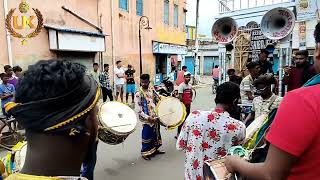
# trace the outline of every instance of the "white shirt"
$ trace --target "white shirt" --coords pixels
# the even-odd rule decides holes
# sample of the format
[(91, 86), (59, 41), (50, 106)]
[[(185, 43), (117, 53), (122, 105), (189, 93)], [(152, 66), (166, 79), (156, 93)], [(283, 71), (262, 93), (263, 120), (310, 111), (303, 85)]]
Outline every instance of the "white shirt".
[(252, 92), (250, 93), (254, 94), (253, 89), (253, 79), (251, 75), (249, 75), (245, 77), (242, 81), (240, 85), (240, 90), (241, 100), (243, 104), (252, 103), (251, 99), (250, 101), (247, 95), (245, 94), (248, 92)]
[[(124, 71), (123, 67), (117, 68), (117, 66), (114, 70), (115, 78), (114, 76), (115, 84), (117, 85), (121, 85), (125, 84), (125, 77), (124, 79), (125, 69)], [(116, 75), (123, 76), (123, 78), (118, 78), (118, 76)]]

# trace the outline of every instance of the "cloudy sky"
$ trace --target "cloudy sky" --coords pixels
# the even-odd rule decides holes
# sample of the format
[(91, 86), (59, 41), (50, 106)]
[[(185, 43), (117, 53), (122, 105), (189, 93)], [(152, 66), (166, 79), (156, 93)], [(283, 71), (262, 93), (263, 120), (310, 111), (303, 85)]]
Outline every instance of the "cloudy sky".
[[(200, 0), (199, 11), (199, 34), (203, 34), (208, 36), (212, 36), (210, 34), (211, 28), (214, 22), (214, 16), (218, 14), (218, 0)], [(187, 16), (187, 25), (191, 25), (195, 26), (196, 22), (196, 0), (187, 0), (187, 11), (188, 9)]]
[[(218, 8), (219, 4), (218, 0), (200, 0), (199, 11), (199, 34), (207, 35), (207, 36), (211, 37), (211, 29), (214, 22), (214, 18), (218, 13), (219, 9)], [(274, 3), (278, 3), (287, 1), (291, 1), (293, 0), (239, 0), (234, 0), (235, 4), (235, 9), (239, 9), (240, 7), (240, 2), (242, 7), (242, 8), (247, 7), (248, 7), (248, 2), (250, 1), (250, 7), (255, 6), (255, 2), (257, 2), (257, 6), (262, 6), (264, 2), (266, 5)], [(187, 25), (191, 25), (195, 26), (196, 8), (196, 0), (186, 0), (187, 2)]]

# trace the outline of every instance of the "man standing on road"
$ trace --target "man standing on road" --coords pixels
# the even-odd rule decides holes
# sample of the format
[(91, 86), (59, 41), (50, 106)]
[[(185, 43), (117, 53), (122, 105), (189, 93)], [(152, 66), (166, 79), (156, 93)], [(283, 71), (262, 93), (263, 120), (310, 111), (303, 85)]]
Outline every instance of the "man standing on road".
[[(185, 72), (184, 77), (184, 82), (180, 84), (178, 88), (179, 98), (181, 102), (185, 105), (186, 109), (186, 119), (189, 114), (190, 114), (192, 99), (193, 96), (192, 87), (189, 83), (191, 79), (191, 73), (189, 72)], [(178, 137), (180, 133), (181, 129), (183, 125), (182, 123), (178, 128), (177, 135), (176, 137)]]
[(219, 78), (220, 70), (218, 65), (214, 65), (216, 66), (212, 69), (212, 77), (214, 81), (214, 82), (217, 86), (219, 82)]
[(284, 84), (289, 86), (288, 87), (288, 91), (290, 91), (299, 88), (315, 75), (316, 75), (316, 72), (314, 66), (309, 63), (308, 60), (308, 56), (309, 54), (307, 50), (302, 50), (295, 53), (295, 67), (287, 67), (284, 69), (285, 75), (283, 79)]
[(251, 103), (254, 98), (253, 85), (254, 80), (260, 75), (260, 66), (258, 62), (256, 62), (252, 61), (254, 62), (249, 62), (247, 65), (247, 69), (248, 69), (250, 74), (245, 77), (242, 81), (240, 85), (240, 89), (241, 99), (242, 103), (245, 104)]
[(113, 97), (111, 84), (110, 80), (109, 71), (109, 64), (104, 64), (104, 71), (100, 74), (99, 78), (100, 82), (100, 86), (102, 90), (103, 98), (103, 102), (106, 102), (108, 96), (110, 101), (113, 101)]
[(156, 115), (155, 110), (156, 103), (158, 102), (157, 96), (155, 95), (153, 90), (149, 88), (150, 80), (150, 74), (142, 74), (140, 78), (140, 82), (141, 86), (135, 96), (135, 107), (138, 114), (140, 120), (143, 124), (142, 135), (142, 146), (141, 153), (142, 157), (146, 160), (151, 160), (151, 157), (158, 154), (163, 154), (166, 153), (157, 149), (162, 146), (162, 141), (160, 131), (160, 123), (159, 119)]
[(176, 149), (185, 151), (185, 167), (184, 180), (203, 180), (203, 165), (206, 160), (215, 160), (224, 157), (227, 153), (228, 149), (234, 146), (241, 145), (245, 137), (245, 125), (239, 121), (230, 117), (230, 113), (237, 107), (237, 103), (240, 96), (239, 86), (231, 82), (226, 82), (217, 87), (217, 92), (215, 102), (217, 107), (212, 111), (194, 111), (187, 119), (183, 127), (176, 144)]
[[(319, 179), (320, 163), (320, 158), (319, 154), (320, 150), (320, 117), (319, 111), (320, 103), (320, 74), (318, 74), (301, 88), (289, 92), (284, 98), (277, 112), (276, 116), (266, 137), (266, 139), (270, 144), (267, 157), (264, 163), (251, 164), (235, 156), (227, 157), (225, 163), (226, 167), (230, 173), (237, 173), (246, 179), (272, 180), (285, 179), (293, 180), (310, 179)], [(314, 34), (316, 42), (316, 48), (314, 52), (314, 60), (317, 73), (320, 73), (320, 23), (317, 23)]]
[(115, 78), (114, 76), (116, 88), (116, 100), (117, 102), (120, 94), (120, 98), (122, 103), (124, 102), (123, 99), (124, 92), (125, 76), (125, 71), (122, 66), (122, 62), (121, 61), (117, 61), (116, 64), (116, 66), (114, 70)]
[(136, 86), (135, 82), (134, 77), (135, 70), (132, 67), (132, 65), (128, 65), (128, 70), (125, 71), (126, 83), (126, 102), (128, 105), (128, 101), (129, 95), (130, 93), (132, 98), (132, 102), (134, 105), (134, 96), (136, 92)]
[(178, 86), (182, 83), (184, 82), (184, 73), (187, 72), (187, 66), (182, 66), (182, 70), (178, 72), (176, 81), (176, 85)]
[(100, 72), (99, 71), (99, 67), (98, 63), (93, 63), (93, 70), (90, 74), (97, 83), (99, 84), (99, 78)]

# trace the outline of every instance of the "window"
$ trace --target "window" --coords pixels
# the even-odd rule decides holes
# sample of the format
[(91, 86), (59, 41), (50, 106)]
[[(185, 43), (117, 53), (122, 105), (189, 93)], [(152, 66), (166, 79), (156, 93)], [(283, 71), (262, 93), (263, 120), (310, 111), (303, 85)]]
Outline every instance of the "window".
[(139, 16), (143, 16), (143, 0), (136, 0), (136, 14)]
[(169, 25), (169, 0), (164, 0), (164, 9), (163, 20), (164, 24)]
[(128, 0), (119, 0), (119, 8), (124, 10), (127, 11), (128, 11)]
[(174, 27), (178, 27), (179, 12), (178, 5), (175, 4), (174, 7), (174, 16), (173, 19), (174, 17), (173, 23), (174, 21)]

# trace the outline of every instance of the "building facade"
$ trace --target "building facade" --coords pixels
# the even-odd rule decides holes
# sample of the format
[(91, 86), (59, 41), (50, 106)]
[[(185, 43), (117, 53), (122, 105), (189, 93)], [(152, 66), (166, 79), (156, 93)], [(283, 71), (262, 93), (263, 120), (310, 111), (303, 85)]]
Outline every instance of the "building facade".
[[(101, 0), (78, 0), (64, 1), (60, 0), (54, 1), (27, 0), (30, 10), (28, 16), (34, 14), (31, 8), (36, 8), (42, 13), (44, 27), (39, 35), (33, 38), (28, 39), (25, 45), (21, 45), (21, 40), (8, 35), (5, 28), (0, 28), (0, 47), (4, 50), (0, 54), (0, 64), (4, 65), (6, 64), (19, 65), (26, 69), (28, 65), (32, 64), (42, 59), (45, 60), (53, 58), (65, 59), (69, 59), (80, 62), (86, 65), (90, 71), (93, 62), (97, 62), (101, 65), (105, 63), (112, 65), (118, 60), (122, 61), (124, 65), (131, 64), (137, 71), (136, 75), (138, 80), (140, 62), (139, 59), (139, 21), (142, 16), (146, 16), (149, 21), (149, 25), (152, 29), (148, 29), (141, 23), (141, 48), (143, 73), (150, 73), (154, 78), (156, 74), (161, 77), (167, 75), (170, 71), (172, 66), (177, 66), (186, 52), (186, 46), (185, 19), (186, 15), (185, 0)], [(5, 17), (10, 9), (17, 8), (14, 15), (18, 17), (17, 25), (24, 23), (18, 19), (24, 14), (19, 11), (20, 0), (2, 0), (0, 7), (0, 22), (5, 22)], [(33, 30), (27, 27), (18, 31)]]
[(187, 26), (187, 38), (188, 54), (185, 56), (184, 65), (186, 65), (189, 71), (190, 71), (193, 75), (195, 71), (198, 75), (205, 76), (209, 76), (212, 74), (212, 70), (214, 66), (219, 65), (219, 61), (218, 44), (212, 40), (212, 38), (207, 37), (203, 35), (198, 35), (198, 44), (199, 44), (197, 57), (199, 58), (195, 61), (194, 54), (195, 56), (195, 27), (193, 26)]

